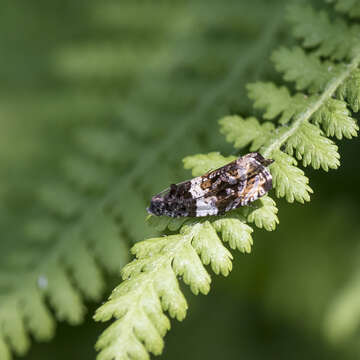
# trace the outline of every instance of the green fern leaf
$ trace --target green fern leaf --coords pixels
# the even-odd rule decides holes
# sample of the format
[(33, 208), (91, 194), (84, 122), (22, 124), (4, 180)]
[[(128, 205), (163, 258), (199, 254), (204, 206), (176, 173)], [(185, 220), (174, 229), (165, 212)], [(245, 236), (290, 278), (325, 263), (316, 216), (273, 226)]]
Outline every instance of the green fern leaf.
[(265, 144), (268, 138), (275, 127), (272, 123), (268, 122), (261, 124), (259, 122), (256, 118), (252, 117), (247, 119), (244, 119), (239, 116), (229, 116), (224, 118), (219, 121), (221, 127), (220, 132), (225, 135), (228, 142), (233, 142), (235, 148), (241, 148), (247, 146), (252, 143), (250, 147), (250, 151), (254, 151), (258, 150), (261, 146)]
[(354, 112), (358, 112), (360, 107), (360, 70), (356, 68), (352, 73), (350, 77), (342, 84), (338, 87), (336, 95), (342, 100), (347, 100), (351, 107)]
[[(55, 330), (55, 322), (50, 312), (47, 308), (44, 303), (44, 297), (42, 293), (37, 289), (33, 289), (23, 300), (24, 309), (23, 307), (24, 315), (27, 320), (27, 325), (30, 331), (37, 341), (45, 341), (50, 339), (53, 337)], [(39, 281), (40, 285), (42, 280), (40, 277)]]
[(265, 196), (258, 200), (254, 204), (254, 209), (251, 209), (247, 217), (248, 222), (253, 223), (258, 227), (266, 229), (267, 231), (271, 231), (275, 230), (276, 226), (279, 222), (277, 215), (278, 209), (277, 209), (275, 201), (268, 196)]
[(208, 265), (210, 264), (213, 271), (217, 275), (221, 273), (223, 276), (227, 276), (232, 269), (232, 263), (231, 261), (233, 258), (230, 252), (222, 245), (221, 241), (217, 235), (216, 229), (208, 222), (205, 222), (202, 231), (195, 235), (193, 240), (192, 245), (201, 258), (201, 260), (204, 265)]
[(322, 131), (315, 125), (309, 123), (305, 123), (300, 126), (297, 132), (288, 139), (286, 145), (286, 151), (290, 156), (295, 152), (296, 157), (301, 160), (304, 166), (310, 165), (315, 169), (319, 169), (321, 166), (326, 172), (329, 169), (336, 169), (340, 164), (339, 160), (340, 156), (337, 150), (337, 146), (330, 140), (322, 135)]
[(5, 342), (3, 338), (0, 333), (0, 355), (1, 359), (7, 360), (11, 360), (11, 355), (8, 347)]
[(67, 266), (71, 271), (75, 280), (85, 297), (91, 300), (99, 300), (104, 290), (104, 281), (102, 275), (98, 266), (96, 265), (95, 260), (87, 246), (83, 242), (74, 240), (73, 245), (65, 255), (65, 262)]
[[(22, 317), (23, 315), (20, 307), (20, 303), (11, 301), (14, 300), (10, 298), (6, 299), (11, 303), (6, 304), (7, 306), (0, 309), (0, 321), (2, 325), (1, 332), (2, 338), (8, 338), (11, 346), (17, 355), (24, 355), (27, 351), (30, 345), (30, 340), (25, 328), (24, 323)], [(6, 352), (5, 348), (3, 352)]]
[(52, 267), (46, 277), (44, 276), (40, 278), (41, 287), (45, 288), (50, 302), (55, 311), (57, 318), (61, 320), (65, 320), (74, 325), (81, 323), (85, 314), (85, 308), (82, 301), (82, 298), (79, 292), (71, 283), (65, 271), (59, 266), (57, 267)]
[(295, 200), (301, 203), (305, 201), (310, 201), (310, 195), (313, 191), (308, 184), (309, 181), (302, 170), (297, 167), (297, 162), (294, 158), (279, 150), (272, 153), (272, 155), (275, 162), (271, 165), (270, 169), (277, 198), (278, 197), (286, 197), (286, 200), (291, 203)]
[[(303, 46), (311, 49), (316, 48), (315, 53), (319, 56), (323, 56), (338, 60), (345, 58), (351, 58), (354, 52), (354, 48), (358, 46), (357, 34), (359, 30), (357, 25), (350, 27), (341, 19), (330, 20), (326, 12), (322, 11), (318, 12), (314, 10), (309, 6), (302, 6), (299, 4), (294, 4), (288, 8), (287, 17), (293, 25), (293, 32), (295, 36), (303, 40)], [(348, 41), (343, 41), (345, 36)], [(306, 23), (302, 20), (306, 18)]]
[(287, 124), (293, 116), (303, 110), (309, 104), (309, 98), (302, 94), (296, 94), (295, 96), (291, 96), (289, 90), (285, 87), (278, 87), (272, 83), (263, 83), (259, 82), (247, 86), (250, 100), (251, 98), (254, 102), (254, 108), (259, 108), (267, 111), (263, 114), (264, 119), (271, 120), (275, 118), (281, 114), (279, 121), (280, 124)]
[(341, 65), (336, 65), (328, 61), (322, 63), (316, 54), (306, 54), (302, 48), (298, 47), (294, 47), (292, 50), (284, 48), (278, 50), (273, 53), (272, 58), (273, 61), (277, 70), (284, 73), (284, 79), (287, 81), (293, 81), (296, 85), (296, 89), (301, 90), (308, 89), (310, 93), (322, 91), (330, 80), (334, 77), (341, 71), (342, 67)]
[(209, 292), (210, 277), (202, 264), (211, 264), (212, 269), (217, 273), (228, 274), (231, 269), (231, 254), (221, 243), (217, 235), (216, 230), (209, 222), (205, 222), (183, 227), (179, 235), (170, 236), (150, 239), (136, 244), (131, 251), (138, 257), (123, 269), (122, 274), (125, 281), (115, 289), (108, 302), (98, 309), (94, 319), (104, 321), (114, 316), (118, 319), (102, 334), (96, 346), (100, 351), (99, 359), (125, 359), (127, 354), (138, 359), (148, 359), (147, 351), (157, 354), (161, 353), (163, 346), (162, 338), (170, 327), (169, 322), (162, 309), (167, 310), (171, 316), (181, 320), (185, 317), (187, 306), (186, 301), (180, 291), (176, 276), (181, 276), (185, 283), (189, 285), (194, 294), (201, 293), (205, 294)]
[(253, 242), (251, 235), (253, 231), (251, 227), (246, 224), (245, 219), (240, 215), (235, 216), (230, 218), (226, 217), (215, 220), (212, 224), (217, 232), (221, 233), (222, 238), (224, 242), (228, 242), (231, 249), (237, 249), (243, 253), (250, 253)]
[(118, 227), (110, 217), (103, 213), (102, 213), (97, 216), (96, 221), (93, 221), (83, 234), (88, 240), (90, 249), (92, 250), (97, 260), (107, 268), (110, 273), (118, 273), (120, 270), (122, 265), (127, 263), (128, 259), (128, 249), (127, 240), (122, 237), (119, 233)]
[(343, 136), (349, 139), (353, 137), (357, 136), (358, 126), (356, 122), (350, 115), (346, 102), (341, 100), (333, 99), (329, 99), (314, 115), (314, 120), (316, 124), (321, 124), (327, 136), (334, 136), (338, 139), (342, 139)]
[[(178, 275), (183, 277), (185, 284), (189, 285), (193, 293), (196, 295), (200, 292), (205, 295), (209, 292), (210, 288), (210, 283), (211, 279), (209, 275), (205, 269), (202, 265), (200, 260), (194, 249), (190, 244), (186, 244), (183, 248), (179, 249), (179, 253), (173, 259), (173, 266), (174, 270)], [(190, 230), (185, 232), (190, 234)], [(228, 266), (224, 263), (224, 267)]]

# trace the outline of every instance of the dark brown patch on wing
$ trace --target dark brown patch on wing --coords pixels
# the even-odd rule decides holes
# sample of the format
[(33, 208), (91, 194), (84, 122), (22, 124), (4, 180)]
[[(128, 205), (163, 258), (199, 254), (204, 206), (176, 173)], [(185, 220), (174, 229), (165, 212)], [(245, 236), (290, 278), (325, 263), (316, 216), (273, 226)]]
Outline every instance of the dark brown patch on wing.
[(170, 194), (169, 192), (170, 197), (177, 198), (191, 199), (192, 198), (190, 193), (189, 192), (189, 191), (191, 187), (191, 180), (189, 180), (182, 183), (175, 185), (176, 188), (172, 191), (173, 188), (172, 187), (174, 184), (172, 184), (170, 189)]
[(204, 178), (204, 181), (202, 181), (201, 185), (200, 185), (203, 190), (210, 188), (212, 184), (212, 181), (210, 179)]
[(226, 189), (226, 191), (222, 191), (217, 195), (217, 199), (216, 205), (219, 211), (219, 214), (223, 214), (228, 211), (248, 204), (256, 200), (266, 194), (272, 187), (272, 178), (270, 173), (267, 168), (254, 161), (254, 163), (248, 163), (248, 170), (246, 180), (242, 181)]

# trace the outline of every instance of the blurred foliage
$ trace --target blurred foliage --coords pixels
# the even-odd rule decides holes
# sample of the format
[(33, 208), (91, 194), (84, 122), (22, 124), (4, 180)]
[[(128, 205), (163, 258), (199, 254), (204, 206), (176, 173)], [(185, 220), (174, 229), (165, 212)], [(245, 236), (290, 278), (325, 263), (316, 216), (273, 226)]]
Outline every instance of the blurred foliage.
[[(189, 154), (212, 151), (233, 152), (218, 133), (217, 118), (230, 114), (252, 115), (251, 102), (246, 98), (245, 85), (256, 80), (269, 81), (277, 78), (270, 65), (269, 55), (277, 45), (290, 42), (288, 26), (283, 20), (284, 1), (221, 2), (211, 1), (111, 1), (39, 1), (33, 3), (3, 2), (1, 14), (0, 101), (0, 223), (3, 235), (0, 244), (0, 332), (12, 335), (3, 339), (19, 354), (26, 353), (33, 339), (44, 340), (53, 338), (56, 322), (66, 320), (71, 323), (85, 322), (77, 328), (61, 323), (53, 340), (46, 344), (34, 344), (24, 359), (95, 359), (93, 347), (101, 327), (90, 320), (95, 307), (93, 301), (102, 299), (115, 282), (108, 274), (115, 274), (127, 258), (127, 245), (152, 232), (143, 224), (144, 210), (151, 195), (173, 182), (190, 176), (181, 167), (181, 159)], [(210, 296), (194, 298), (186, 292), (190, 305), (189, 317), (168, 335), (163, 358), (194, 358), (243, 357), (352, 359), (359, 355), (357, 306), (358, 248), (357, 214), (359, 210), (356, 184), (360, 175), (355, 142), (341, 144), (342, 168), (329, 176), (310, 173), (315, 194), (311, 205), (280, 205), (281, 225), (276, 233), (258, 233), (252, 256), (237, 256), (232, 274), (226, 281), (216, 279)], [(338, 0), (338, 10), (343, 11), (346, 2)], [(111, 219), (122, 226), (120, 232)], [(104, 204), (108, 215), (102, 216)]]

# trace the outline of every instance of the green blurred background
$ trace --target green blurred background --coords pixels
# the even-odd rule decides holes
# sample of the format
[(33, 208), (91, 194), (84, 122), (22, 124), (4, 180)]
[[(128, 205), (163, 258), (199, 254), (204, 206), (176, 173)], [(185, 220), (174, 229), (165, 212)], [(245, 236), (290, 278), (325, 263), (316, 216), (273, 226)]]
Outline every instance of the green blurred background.
[[(227, 155), (234, 152), (218, 131), (217, 119), (229, 113), (254, 114), (244, 88), (246, 83), (258, 80), (279, 80), (268, 59), (273, 49), (293, 42), (284, 14), (285, 1), (191, 0), (58, 1), (39, 0), (35, 2), (2, 2), (0, 20), (0, 223), (2, 229), (0, 273), (3, 278), (28, 264), (26, 254), (40, 250), (26, 240), (25, 225), (47, 212), (38, 196), (38, 190), (54, 182), (65, 183), (63, 160), (77, 152), (84, 129), (117, 129), (122, 136), (118, 142), (122, 162), (111, 166), (119, 177), (131, 170), (143, 155), (158, 147), (165, 149), (167, 154), (159, 159), (156, 168), (140, 171), (127, 200), (131, 202), (137, 190), (145, 198), (165, 186), (161, 169), (176, 181), (190, 176), (181, 167), (182, 157), (200, 152), (220, 151)], [(314, 192), (311, 203), (303, 205), (278, 202), (280, 223), (276, 232), (255, 231), (252, 255), (235, 254), (234, 269), (228, 278), (214, 278), (210, 295), (195, 297), (185, 288), (189, 305), (188, 316), (182, 324), (173, 321), (162, 359), (360, 359), (359, 331), (360, 305), (359, 190), (360, 170), (356, 140), (340, 142), (342, 165), (339, 170), (328, 173), (307, 169)], [(86, 320), (80, 327), (59, 323), (55, 337), (48, 343), (34, 343), (24, 359), (95, 359), (94, 344), (104, 326), (93, 322), (91, 317), (99, 303), (89, 302)], [(147, 231), (129, 223), (127, 242), (139, 241)], [(119, 280), (118, 276), (108, 276), (103, 300)], [(143, 224), (144, 212), (134, 211), (133, 224)], [(145, 178), (150, 171), (151, 185)]]

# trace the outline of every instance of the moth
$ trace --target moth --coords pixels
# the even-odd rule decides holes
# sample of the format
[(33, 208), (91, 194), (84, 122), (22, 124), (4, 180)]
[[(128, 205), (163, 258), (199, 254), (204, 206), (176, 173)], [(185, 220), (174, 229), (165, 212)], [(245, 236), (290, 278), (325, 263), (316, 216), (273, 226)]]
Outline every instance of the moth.
[(245, 206), (266, 194), (272, 187), (272, 177), (267, 167), (275, 160), (266, 159), (260, 154), (256, 152), (252, 152), (233, 161), (224, 166), (200, 176), (194, 178), (177, 184), (171, 184), (169, 188), (152, 197), (150, 205), (147, 209), (148, 213), (157, 216), (165, 215), (171, 217), (201, 217), (215, 215), (221, 215), (238, 207)]

